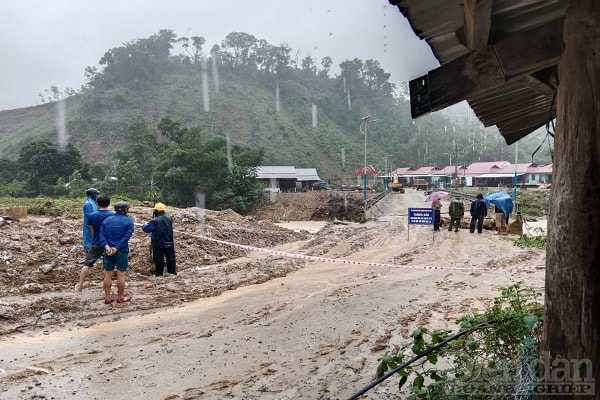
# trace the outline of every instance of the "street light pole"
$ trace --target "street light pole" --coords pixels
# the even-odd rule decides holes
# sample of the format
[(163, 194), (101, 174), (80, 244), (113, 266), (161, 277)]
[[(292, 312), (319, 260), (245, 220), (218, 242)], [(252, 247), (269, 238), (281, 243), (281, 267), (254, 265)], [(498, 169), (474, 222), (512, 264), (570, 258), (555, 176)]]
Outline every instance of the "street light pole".
[[(456, 142), (454, 142), (455, 152), (455, 173), (454, 175), (457, 183), (459, 182), (458, 171), (458, 151), (457, 147)], [(456, 187), (457, 190), (459, 186), (461, 186), (457, 184)]]
[(388, 157), (393, 155), (385, 155), (385, 168), (384, 173), (385, 171), (384, 184), (384, 191), (387, 190), (388, 174)]
[[(363, 177), (363, 199), (366, 203), (367, 197), (367, 127), (368, 123), (376, 122), (378, 120), (372, 119), (370, 114), (362, 118), (362, 122), (359, 129), (364, 136), (364, 154)], [(362, 130), (364, 126), (364, 131)]]
[(388, 174), (388, 157), (393, 156), (391, 155), (385, 155), (385, 171), (387, 177)]
[[(452, 164), (452, 160), (454, 156), (454, 153), (450, 152), (446, 152), (448, 153), (441, 153), (444, 154), (448, 154), (449, 158), (449, 164), (450, 170), (451, 172)], [(450, 173), (450, 185), (451, 189), (453, 187), (452, 183), (453, 181), (452, 177), (452, 173)]]

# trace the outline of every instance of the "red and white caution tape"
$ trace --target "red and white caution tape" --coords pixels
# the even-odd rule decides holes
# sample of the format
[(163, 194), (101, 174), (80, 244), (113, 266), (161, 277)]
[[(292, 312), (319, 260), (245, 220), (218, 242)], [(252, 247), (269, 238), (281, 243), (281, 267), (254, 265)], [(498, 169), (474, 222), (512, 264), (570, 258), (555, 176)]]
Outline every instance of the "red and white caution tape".
[(487, 266), (479, 267), (475, 266), (471, 267), (434, 266), (420, 265), (400, 265), (385, 263), (362, 261), (357, 261), (324, 257), (304, 255), (263, 248), (229, 242), (201, 235), (178, 231), (179, 233), (205, 240), (229, 246), (241, 248), (246, 250), (266, 253), (274, 255), (303, 260), (344, 264), (351, 265), (360, 265), (380, 267), (428, 270), (444, 270), (467, 271), (501, 271), (506, 272), (514, 270), (538, 270), (545, 269), (545, 266), (533, 265), (535, 266), (507, 267), (491, 267)]

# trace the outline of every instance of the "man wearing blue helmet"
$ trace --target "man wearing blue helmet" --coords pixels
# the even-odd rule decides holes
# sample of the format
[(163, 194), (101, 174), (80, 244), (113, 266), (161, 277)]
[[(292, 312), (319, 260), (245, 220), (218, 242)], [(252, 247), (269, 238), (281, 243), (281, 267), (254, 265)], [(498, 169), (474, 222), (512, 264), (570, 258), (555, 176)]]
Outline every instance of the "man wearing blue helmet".
[(134, 223), (132, 219), (127, 216), (130, 207), (128, 203), (123, 201), (118, 201), (114, 206), (115, 214), (106, 218), (101, 224), (99, 244), (104, 247), (104, 256), (103, 260), (105, 272), (103, 286), (105, 294), (105, 304), (111, 304), (114, 300), (111, 296), (112, 279), (116, 269), (117, 281), (117, 303), (123, 303), (131, 300), (131, 296), (125, 296), (124, 292), (126, 284), (126, 271), (128, 267), (129, 246), (128, 242), (134, 231)]
[(91, 248), (93, 238), (93, 234), (89, 227), (90, 223), (88, 218), (90, 214), (99, 210), (99, 207), (96, 200), (97, 196), (101, 193), (95, 188), (89, 188), (86, 192), (86, 200), (83, 205), (83, 244), (86, 255), (86, 257)]

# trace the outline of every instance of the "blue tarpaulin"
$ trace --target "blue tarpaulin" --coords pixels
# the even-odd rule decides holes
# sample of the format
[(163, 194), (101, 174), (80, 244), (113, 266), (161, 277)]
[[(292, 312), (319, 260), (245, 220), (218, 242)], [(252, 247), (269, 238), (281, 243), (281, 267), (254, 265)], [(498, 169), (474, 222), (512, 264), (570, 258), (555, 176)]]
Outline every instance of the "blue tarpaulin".
[(491, 192), (487, 194), (485, 198), (486, 206), (488, 208), (490, 207), (490, 203), (494, 203), (495, 206), (502, 211), (505, 217), (506, 223), (508, 223), (508, 218), (514, 207), (513, 201), (511, 197), (507, 192), (502, 191), (500, 192)]

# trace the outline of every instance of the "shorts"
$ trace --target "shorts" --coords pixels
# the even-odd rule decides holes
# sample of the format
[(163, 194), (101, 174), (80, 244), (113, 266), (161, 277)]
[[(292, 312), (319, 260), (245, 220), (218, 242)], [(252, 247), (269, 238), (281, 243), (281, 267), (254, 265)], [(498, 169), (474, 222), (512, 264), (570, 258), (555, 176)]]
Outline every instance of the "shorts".
[(84, 265), (91, 267), (92, 267), (97, 260), (101, 258), (102, 258), (103, 254), (104, 251), (102, 246), (94, 244), (88, 252), (86, 256), (86, 258), (84, 262)]
[(117, 271), (125, 272), (128, 267), (128, 252), (118, 251), (114, 255), (110, 256), (104, 253), (103, 263), (104, 261), (104, 271), (114, 271), (116, 266)]
[(506, 227), (504, 213), (496, 213), (495, 216), (495, 221), (496, 227)]

